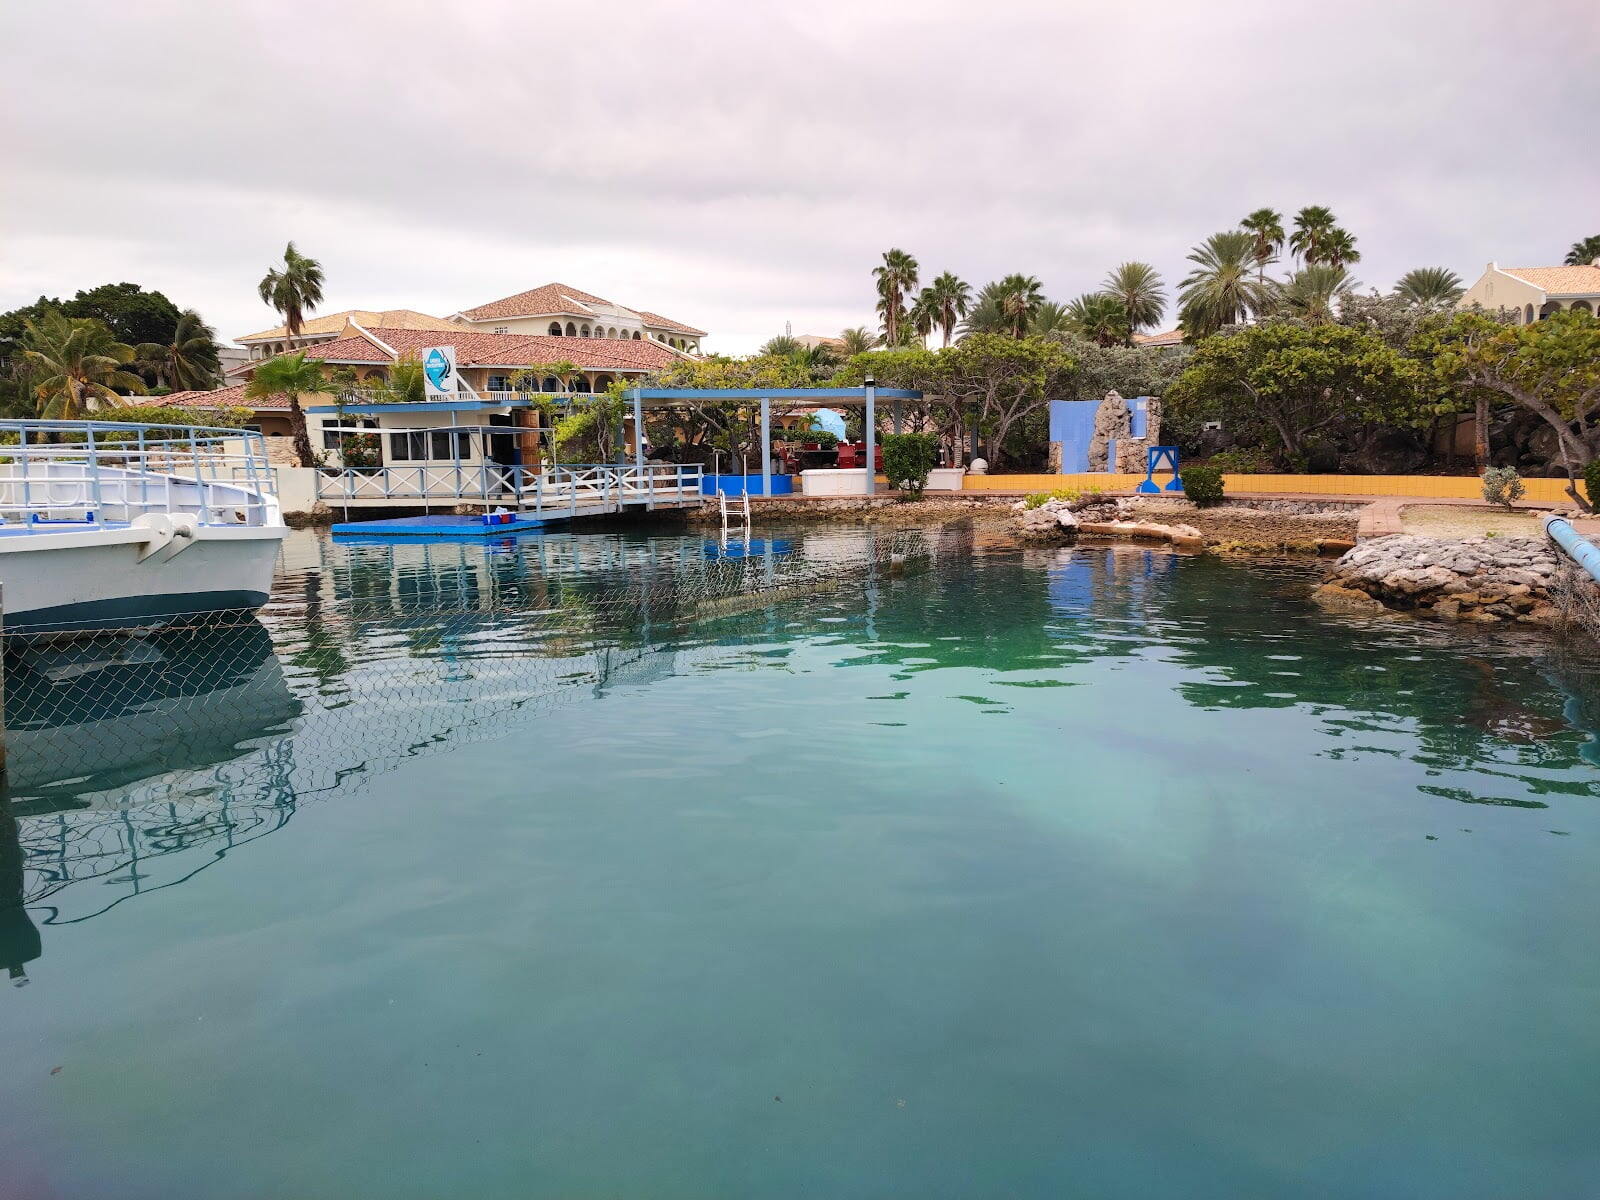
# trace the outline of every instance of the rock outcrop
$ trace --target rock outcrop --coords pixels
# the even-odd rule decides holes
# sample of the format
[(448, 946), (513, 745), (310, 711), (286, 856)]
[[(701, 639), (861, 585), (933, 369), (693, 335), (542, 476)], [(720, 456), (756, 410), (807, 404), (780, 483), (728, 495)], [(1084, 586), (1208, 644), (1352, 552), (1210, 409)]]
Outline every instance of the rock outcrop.
[(1024, 540), (1059, 542), (1076, 540), (1080, 521), (1068, 500), (1052, 499), (1037, 507), (1031, 508), (1020, 502), (1015, 507), (1018, 517), (1018, 536)]
[(1350, 593), (1357, 593), (1389, 610), (1428, 613), (1437, 617), (1484, 622), (1514, 621), (1526, 624), (1551, 624), (1559, 617), (1551, 596), (1561, 564), (1556, 551), (1544, 541), (1522, 538), (1439, 539), (1409, 535), (1398, 535), (1368, 540), (1342, 556), (1333, 566), (1328, 582), (1313, 594), (1313, 600), (1334, 611), (1366, 611)]

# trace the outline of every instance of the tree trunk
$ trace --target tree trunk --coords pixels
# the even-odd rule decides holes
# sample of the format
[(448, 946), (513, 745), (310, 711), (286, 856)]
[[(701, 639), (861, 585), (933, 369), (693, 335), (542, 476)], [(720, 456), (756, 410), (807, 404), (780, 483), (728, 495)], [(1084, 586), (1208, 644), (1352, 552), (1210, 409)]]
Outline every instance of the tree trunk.
[(1474, 454), (1476, 469), (1481, 476), (1488, 467), (1490, 462), (1489, 427), (1489, 403), (1486, 395), (1480, 395), (1475, 399), (1474, 422)]
[(309, 438), (306, 418), (297, 395), (288, 396), (289, 406), (289, 413), (295, 451), (301, 467), (315, 467), (316, 461)]

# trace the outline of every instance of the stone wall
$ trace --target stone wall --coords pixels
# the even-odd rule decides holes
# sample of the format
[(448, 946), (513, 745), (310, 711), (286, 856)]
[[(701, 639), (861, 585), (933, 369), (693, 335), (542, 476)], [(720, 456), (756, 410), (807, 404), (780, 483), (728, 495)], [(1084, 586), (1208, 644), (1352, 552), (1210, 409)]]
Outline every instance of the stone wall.
[[(1114, 390), (1107, 394), (1096, 413), (1088, 454), (1088, 468), (1090, 472), (1107, 471), (1144, 475), (1147, 467), (1147, 446), (1160, 444), (1161, 424), (1161, 400), (1155, 397), (1146, 398), (1146, 435), (1142, 438), (1134, 438), (1131, 433), (1131, 413), (1126, 400)], [(1052, 451), (1054, 459), (1052, 470), (1060, 470), (1060, 446), (1054, 446)], [(1109, 445), (1114, 439), (1116, 446), (1116, 463), (1108, 466)]]
[(1523, 538), (1440, 539), (1401, 534), (1373, 539), (1348, 552), (1336, 562), (1327, 582), (1313, 596), (1323, 607), (1346, 612), (1408, 611), (1487, 623), (1511, 621), (1527, 624), (1555, 624), (1560, 616), (1551, 596), (1562, 565), (1556, 550), (1545, 541)]

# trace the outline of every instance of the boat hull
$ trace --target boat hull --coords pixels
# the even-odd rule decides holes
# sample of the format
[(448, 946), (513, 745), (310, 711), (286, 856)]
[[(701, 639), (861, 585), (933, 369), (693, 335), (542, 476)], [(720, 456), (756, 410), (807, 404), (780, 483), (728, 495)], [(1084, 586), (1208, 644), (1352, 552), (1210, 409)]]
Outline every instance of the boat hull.
[(161, 625), (188, 614), (255, 611), (269, 600), (278, 549), (286, 530), (282, 527), (198, 527), (163, 542), (160, 533), (136, 526), (15, 535), (0, 539), (0, 582), (3, 586), (4, 621), (7, 634), (54, 634)]

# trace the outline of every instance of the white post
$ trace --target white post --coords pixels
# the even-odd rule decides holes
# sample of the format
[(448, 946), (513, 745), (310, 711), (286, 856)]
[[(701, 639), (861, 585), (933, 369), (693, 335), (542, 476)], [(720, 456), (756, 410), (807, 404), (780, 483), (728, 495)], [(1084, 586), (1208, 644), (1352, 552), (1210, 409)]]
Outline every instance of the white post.
[(870, 496), (875, 494), (875, 441), (876, 391), (875, 380), (870, 376), (865, 379), (865, 412), (864, 429), (866, 482), (865, 493)]
[[(762, 496), (771, 496), (770, 409), (770, 398), (762, 397), (760, 401), (760, 419)], [(745, 492), (748, 498), (748, 486)]]

